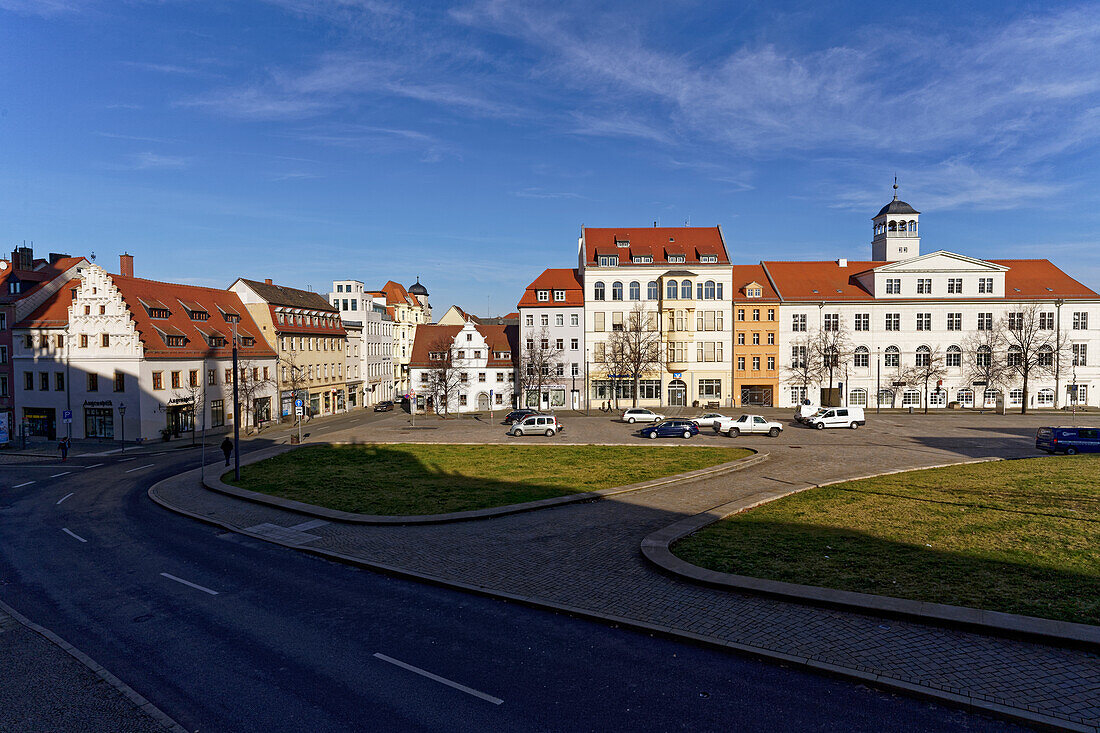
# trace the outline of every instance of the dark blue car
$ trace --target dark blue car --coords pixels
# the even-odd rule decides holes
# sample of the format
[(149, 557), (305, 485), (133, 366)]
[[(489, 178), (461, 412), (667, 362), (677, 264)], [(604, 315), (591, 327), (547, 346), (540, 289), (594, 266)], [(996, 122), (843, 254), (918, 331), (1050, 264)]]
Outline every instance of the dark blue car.
[(1068, 455), (1079, 453), (1087, 453), (1100, 452), (1100, 429), (1093, 427), (1042, 427), (1037, 430), (1036, 439), (1036, 448), (1051, 453), (1064, 453)]
[(681, 437), (686, 439), (698, 434), (699, 430), (696, 424), (692, 420), (672, 419), (644, 428), (639, 431), (641, 436), (647, 438), (655, 439), (659, 437)]

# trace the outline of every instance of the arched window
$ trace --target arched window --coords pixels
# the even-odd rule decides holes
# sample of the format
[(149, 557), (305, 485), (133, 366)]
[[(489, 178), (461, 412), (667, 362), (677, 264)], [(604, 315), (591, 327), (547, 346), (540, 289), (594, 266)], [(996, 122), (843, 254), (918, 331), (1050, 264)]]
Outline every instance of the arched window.
[(974, 394), (972, 389), (968, 388), (962, 388), (957, 391), (956, 396), (956, 400), (964, 407), (973, 407), (974, 401)]
[(704, 290), (704, 299), (715, 299), (715, 282), (711, 280), (705, 281)]
[(640, 283), (637, 281), (631, 281), (629, 284), (629, 296), (630, 300), (640, 300)]
[(979, 367), (990, 367), (992, 363), (992, 351), (990, 347), (984, 345), (979, 347), (975, 356), (975, 364)]
[(911, 232), (915, 233), (917, 230), (917, 222), (914, 220), (908, 222), (908, 230)]
[(900, 350), (895, 346), (890, 346), (885, 350), (884, 361), (884, 365), (887, 367), (896, 367), (900, 366)]
[(892, 406), (895, 394), (891, 389), (881, 388), (878, 393), (877, 400), (877, 406)]
[(898, 230), (897, 229), (897, 222), (895, 221), (890, 221), (888, 226), (888, 230), (893, 232)]
[(945, 407), (947, 402), (947, 392), (941, 388), (937, 388), (931, 391), (930, 390), (928, 401), (930, 407)]
[(956, 345), (950, 345), (947, 350), (945, 360), (945, 365), (948, 367), (961, 367), (961, 362), (962, 352), (960, 347)]
[(931, 351), (929, 347), (924, 344), (917, 349), (915, 356), (915, 365), (919, 367), (925, 367), (930, 366), (931, 358)]
[(864, 346), (860, 346), (855, 349), (854, 356), (854, 366), (858, 368), (865, 368), (869, 367), (869, 349)]
[(1040, 406), (1053, 406), (1055, 394), (1054, 390), (1050, 388), (1044, 388), (1039, 390), (1036, 396), (1036, 403)]
[(853, 406), (867, 406), (867, 393), (865, 389), (857, 388), (850, 391), (849, 398), (849, 404)]
[(600, 301), (605, 300), (605, 285), (602, 281), (598, 281), (594, 283), (594, 299)]
[(668, 280), (666, 286), (666, 299), (677, 299), (678, 295), (678, 282), (675, 280)]
[(1006, 363), (1008, 367), (1018, 367), (1022, 365), (1022, 350), (1017, 346), (1013, 345), (1008, 348)]
[(987, 408), (996, 406), (997, 398), (1001, 395), (1000, 390), (993, 388), (995, 389), (986, 389), (983, 396), (984, 406)]
[(1023, 388), (1016, 388), (1009, 391), (1008, 402), (1011, 405), (1021, 405), (1023, 401)]
[(921, 392), (917, 389), (910, 388), (905, 390), (902, 396), (902, 407), (918, 407), (921, 403)]
[[(1039, 348), (1038, 353), (1038, 365), (1041, 367), (1053, 367), (1053, 351), (1052, 347), (1048, 345), (1044, 345)], [(1051, 392), (1051, 393), (1053, 397), (1053, 392)]]
[(691, 282), (687, 280), (683, 280), (681, 283), (681, 299), (691, 299)]
[(647, 298), (650, 300), (659, 300), (659, 284), (655, 281), (650, 281), (647, 286)]
[(621, 282), (615, 281), (612, 285), (612, 300), (623, 300), (623, 286)]

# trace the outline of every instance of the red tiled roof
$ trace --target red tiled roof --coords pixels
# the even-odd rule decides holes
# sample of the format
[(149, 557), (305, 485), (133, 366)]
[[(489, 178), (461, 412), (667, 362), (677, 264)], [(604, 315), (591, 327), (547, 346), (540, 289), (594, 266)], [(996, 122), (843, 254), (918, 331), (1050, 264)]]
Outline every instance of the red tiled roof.
[[(260, 331), (236, 294), (232, 291), (132, 278), (111, 273), (110, 278), (119, 291), (130, 312), (143, 345), (146, 358), (191, 358), (205, 355), (214, 358), (229, 358), (233, 352), (229, 337), (233, 331), (232, 324), (222, 321), (221, 312), (240, 314), (237, 334), (257, 338), (253, 346), (240, 346), (240, 358), (274, 358), (275, 354), (263, 339), (256, 337)], [(19, 328), (64, 326), (68, 321), (73, 289), (81, 283), (74, 279), (46, 301), (29, 316), (18, 324)], [(192, 321), (186, 308), (169, 308), (169, 318), (152, 318), (142, 303), (163, 305), (176, 299), (199, 306), (211, 315), (208, 321)], [(210, 347), (204, 336), (219, 333), (228, 337), (225, 347)], [(167, 335), (187, 337), (187, 344), (181, 347), (168, 347), (164, 339)]]
[[(534, 280), (526, 289), (517, 307), (555, 307), (584, 306), (584, 292), (578, 269), (562, 268), (547, 269)], [(553, 290), (565, 290), (565, 301), (554, 301), (553, 296)], [(536, 298), (539, 290), (550, 291), (548, 301), (541, 302)]]
[[(630, 265), (632, 256), (651, 256), (655, 265), (683, 264), (687, 265), (700, 264), (700, 255), (716, 255), (718, 264), (730, 264), (720, 227), (641, 227), (637, 228), (584, 228), (583, 233), (587, 266), (597, 266), (599, 255), (619, 255), (620, 266)], [(668, 263), (669, 254), (685, 255), (685, 263)], [(629, 246), (620, 247), (618, 243), (629, 242)]]
[[(321, 317), (321, 322), (311, 325), (307, 323), (297, 324), (290, 322), (289, 318), (285, 318), (284, 322), (280, 323), (278, 310), (290, 311), (290, 316), (305, 309), (290, 308), (269, 304), (269, 316), (277, 334), (283, 334), (287, 333), (316, 335), (321, 336), (342, 336), (346, 334), (342, 319), (336, 314), (325, 314)], [(307, 314), (302, 318), (308, 318)]]
[[(474, 326), (485, 339), (489, 350), (488, 367), (511, 368), (518, 355), (518, 325), (479, 325)], [(409, 367), (418, 368), (430, 368), (432, 364), (429, 358), (429, 352), (436, 351), (441, 339), (451, 344), (464, 326), (445, 326), (429, 324), (417, 326)], [(494, 358), (493, 354), (498, 352), (508, 352), (511, 356), (507, 359)]]
[[(772, 286), (762, 264), (754, 265), (733, 265), (733, 302), (775, 302), (779, 300), (778, 296)], [(761, 297), (755, 298), (747, 298), (745, 290), (746, 286), (755, 282), (761, 286)]]
[[(857, 283), (855, 276), (890, 263), (874, 261), (848, 261), (847, 267), (841, 269), (835, 260), (792, 262), (766, 261), (761, 263), (773, 280), (779, 295), (784, 301), (865, 301), (873, 299), (872, 294)], [(1062, 298), (1100, 298), (1099, 295), (1065, 273), (1047, 259), (1026, 260), (985, 260), (990, 263), (1011, 268), (1005, 273), (1006, 299), (1023, 299), (1052, 300)]]
[(403, 304), (413, 306), (420, 306), (419, 301), (413, 296), (409, 294), (405, 287), (400, 284), (393, 281), (387, 281), (380, 292), (385, 294), (389, 305)]
[[(85, 261), (84, 257), (62, 257), (52, 264), (45, 260), (39, 259), (34, 260), (35, 270), (14, 269), (12, 262), (8, 261), (8, 266), (0, 272), (0, 303), (9, 303), (24, 298), (45, 283), (53, 280), (69, 269)], [(25, 284), (20, 293), (16, 294), (9, 294), (7, 284), (12, 275)]]

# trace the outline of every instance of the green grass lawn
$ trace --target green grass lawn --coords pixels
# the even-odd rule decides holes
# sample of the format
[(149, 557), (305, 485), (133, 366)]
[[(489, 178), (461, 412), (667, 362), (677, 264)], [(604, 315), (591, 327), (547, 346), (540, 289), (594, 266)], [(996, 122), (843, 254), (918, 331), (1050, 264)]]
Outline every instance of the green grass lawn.
[(752, 454), (745, 449), (712, 447), (447, 445), (443, 444), (376, 444), (366, 445), (306, 447), (241, 468), (241, 482), (233, 482), (229, 474), (223, 480), (246, 489), (349, 512), (383, 515), (434, 514), (506, 505), (630, 484), (732, 461)]
[(917, 471), (807, 490), (718, 522), (673, 545), (673, 553), (687, 561), (713, 570), (790, 582), (1100, 625), (1100, 456), (1046, 457)]

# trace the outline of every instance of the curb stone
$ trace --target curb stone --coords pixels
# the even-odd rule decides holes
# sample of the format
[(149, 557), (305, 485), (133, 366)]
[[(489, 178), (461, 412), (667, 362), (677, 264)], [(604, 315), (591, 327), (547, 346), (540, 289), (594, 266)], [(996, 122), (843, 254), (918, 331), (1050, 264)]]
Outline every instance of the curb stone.
[(918, 619), (922, 621), (966, 626), (1007, 635), (1022, 635), (1078, 645), (1100, 646), (1100, 626), (1061, 621), (1017, 614), (921, 601), (772, 580), (709, 570), (690, 563), (672, 554), (671, 547), (675, 542), (716, 522), (775, 500), (810, 489), (905, 472), (1004, 460), (999, 458), (988, 458), (914, 469), (902, 469), (823, 483), (762, 492), (680, 520), (645, 537), (641, 544), (641, 552), (647, 560), (663, 570), (688, 581), (731, 590), (747, 591), (858, 611), (872, 611)]
[(166, 730), (175, 733), (188, 733), (186, 729), (122, 681), (92, 659), (51, 631), (35, 623), (0, 600), (0, 611), (10, 616), (25, 627), (43, 637), (60, 648), (93, 672)]
[(182, 474), (154, 484), (147, 493), (154, 502), (172, 512), (238, 534), (325, 559), (390, 575), (506, 601), (521, 603), (527, 606), (594, 620), (682, 641), (744, 654), (775, 663), (790, 663), (821, 673), (859, 681), (972, 711), (1058, 730), (1072, 731), (1076, 733), (1100, 733), (1100, 727), (1085, 725), (1072, 720), (1042, 714), (983, 696), (973, 696), (915, 683), (853, 667), (846, 667), (751, 645), (722, 640), (661, 625), (493, 589), (485, 586), (451, 580), (383, 563), (373, 562), (335, 551), (289, 544), (173, 505), (157, 494), (157, 488), (161, 483), (184, 478)]
[[(770, 454), (750, 449), (744, 449), (753, 451), (753, 455), (730, 462), (634, 484), (575, 494), (571, 494), (534, 501), (467, 511), (425, 515), (367, 515), (327, 508), (239, 488), (221, 481), (219, 470), (213, 477), (204, 477), (200, 483), (206, 489), (236, 498), (306, 515), (349, 524), (366, 525), (412, 525), (439, 524), (497, 517), (576, 503), (594, 501), (610, 496), (664, 486), (739, 471), (767, 460)], [(261, 450), (242, 458), (241, 465), (248, 465), (282, 454), (303, 446), (282, 445)], [(329, 443), (326, 445), (342, 445), (347, 443)]]

